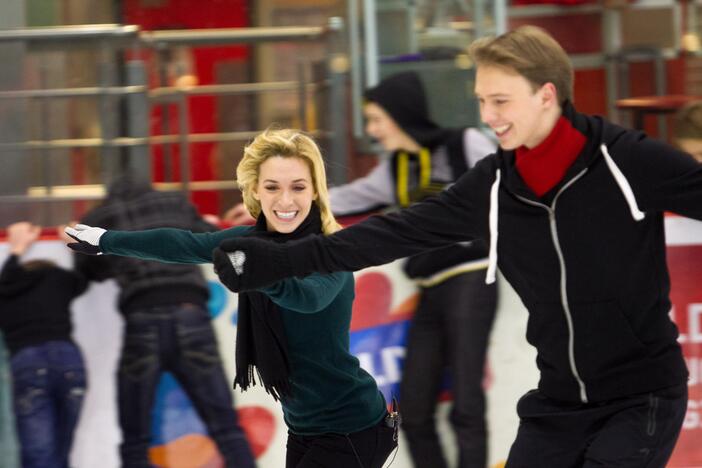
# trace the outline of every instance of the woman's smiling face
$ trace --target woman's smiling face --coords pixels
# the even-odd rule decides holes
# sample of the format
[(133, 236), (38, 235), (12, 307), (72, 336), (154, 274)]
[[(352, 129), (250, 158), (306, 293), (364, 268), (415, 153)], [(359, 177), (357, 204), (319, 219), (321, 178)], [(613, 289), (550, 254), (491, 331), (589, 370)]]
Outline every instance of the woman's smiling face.
[(299, 226), (309, 213), (316, 196), (309, 166), (303, 159), (296, 157), (288, 157), (274, 156), (267, 159), (259, 166), (258, 183), (252, 195), (260, 202), (262, 211), (266, 218), (268, 230), (283, 233), (291, 233)]

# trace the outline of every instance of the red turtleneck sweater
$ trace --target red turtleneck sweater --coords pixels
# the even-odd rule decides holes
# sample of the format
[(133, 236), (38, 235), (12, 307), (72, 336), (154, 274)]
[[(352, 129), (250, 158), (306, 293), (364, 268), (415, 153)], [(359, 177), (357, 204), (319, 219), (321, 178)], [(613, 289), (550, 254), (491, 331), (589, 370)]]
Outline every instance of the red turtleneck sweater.
[(573, 127), (567, 119), (561, 116), (547, 138), (537, 146), (531, 149), (522, 146), (516, 149), (515, 154), (517, 170), (529, 188), (537, 195), (541, 197), (560, 182), (569, 168), (575, 160), (585, 144), (586, 140), (585, 136)]

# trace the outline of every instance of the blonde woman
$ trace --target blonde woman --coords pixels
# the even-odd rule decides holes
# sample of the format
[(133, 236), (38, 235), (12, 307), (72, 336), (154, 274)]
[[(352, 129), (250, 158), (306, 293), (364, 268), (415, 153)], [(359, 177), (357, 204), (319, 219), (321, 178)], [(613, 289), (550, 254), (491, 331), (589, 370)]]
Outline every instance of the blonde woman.
[[(359, 366), (359, 362), (349, 351), (349, 331), (354, 290), (353, 275), (347, 271), (328, 275), (314, 274), (305, 278), (287, 279), (264, 289), (242, 293), (239, 297), (239, 316), (236, 351), (236, 384), (244, 390), (256, 383), (255, 372), (259, 381), (275, 399), (280, 399), (289, 433), (287, 447), (286, 468), (307, 468), (333, 465), (338, 468), (380, 468), (396, 444), (396, 419), (387, 414), (385, 401), (372, 377)], [(245, 149), (243, 158), (236, 171), (246, 207), (257, 221), (254, 227), (236, 227), (218, 232), (197, 234), (177, 229), (157, 229), (133, 232), (112, 231), (80, 225), (66, 232), (79, 242), (68, 245), (79, 252), (112, 254), (179, 263), (204, 263), (212, 261), (213, 250), (233, 238), (251, 236), (281, 243), (315, 234), (330, 234), (340, 229), (330, 210), (323, 160), (318, 147), (311, 138), (298, 131), (269, 129), (258, 136)], [(221, 271), (221, 262), (245, 262), (216, 250), (215, 267)]]

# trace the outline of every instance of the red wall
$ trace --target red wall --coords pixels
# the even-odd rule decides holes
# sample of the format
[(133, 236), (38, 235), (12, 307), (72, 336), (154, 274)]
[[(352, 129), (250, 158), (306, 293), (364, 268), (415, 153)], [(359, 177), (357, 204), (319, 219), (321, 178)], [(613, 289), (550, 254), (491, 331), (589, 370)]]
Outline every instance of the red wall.
[[(242, 0), (164, 0), (155, 6), (148, 6), (157, 2), (138, 0), (126, 0), (122, 2), (124, 23), (140, 25), (145, 30), (170, 29), (190, 29), (247, 27), (249, 23), (249, 10), (248, 1)], [(248, 46), (227, 46), (225, 47), (201, 47), (193, 49), (194, 71), (200, 85), (215, 84), (214, 70), (217, 62), (236, 60), (247, 61), (249, 57)], [(190, 115), (190, 133), (207, 133), (219, 131), (216, 119), (216, 101), (214, 97), (191, 97), (189, 101)], [(216, 161), (214, 160), (216, 143), (199, 143), (190, 145), (190, 168), (192, 180), (210, 180), (215, 178)], [(218, 213), (220, 208), (217, 193), (195, 192), (192, 196), (201, 213)], [(164, 152), (162, 146), (155, 146), (152, 155), (154, 181), (164, 181)], [(151, 118), (151, 133), (154, 135), (162, 133), (161, 108), (153, 108)], [(173, 105), (169, 112), (168, 133), (177, 133), (178, 127), (177, 109)], [(180, 180), (180, 171), (177, 145), (173, 145), (171, 165), (174, 169), (174, 180)], [(155, 67), (152, 71), (151, 82), (154, 86), (158, 82)]]

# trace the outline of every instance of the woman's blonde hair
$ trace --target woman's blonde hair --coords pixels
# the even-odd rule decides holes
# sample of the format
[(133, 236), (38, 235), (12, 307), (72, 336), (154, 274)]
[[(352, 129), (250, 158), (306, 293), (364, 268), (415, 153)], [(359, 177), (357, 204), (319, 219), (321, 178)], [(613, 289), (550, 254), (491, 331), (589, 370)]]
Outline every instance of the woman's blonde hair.
[(556, 88), (560, 106), (567, 100), (573, 101), (573, 88), (574, 74), (571, 62), (566, 53), (557, 41), (544, 30), (535, 26), (525, 25), (496, 37), (486, 37), (478, 39), (469, 46), (469, 54), (477, 66), (498, 66), (512, 70), (525, 78), (537, 89), (547, 83), (552, 83)]
[(244, 149), (244, 155), (237, 168), (237, 181), (242, 193), (244, 204), (252, 217), (257, 218), (261, 211), (261, 204), (254, 196), (254, 192), (258, 184), (261, 164), (271, 157), (295, 157), (304, 161), (309, 166), (314, 191), (317, 196), (315, 200), (320, 212), (323, 234), (330, 234), (342, 228), (334, 218), (331, 210), (323, 158), (318, 146), (312, 138), (298, 130), (268, 128), (257, 136)]

